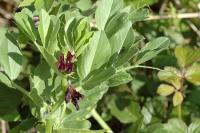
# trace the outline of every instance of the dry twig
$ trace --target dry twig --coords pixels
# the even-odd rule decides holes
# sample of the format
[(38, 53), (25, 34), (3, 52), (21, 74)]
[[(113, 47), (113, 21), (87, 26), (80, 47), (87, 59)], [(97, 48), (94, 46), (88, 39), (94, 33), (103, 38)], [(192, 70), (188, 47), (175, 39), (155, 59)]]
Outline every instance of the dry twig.
[(148, 20), (154, 20), (169, 19), (185, 19), (189, 18), (187, 19), (192, 18), (200, 18), (200, 12), (196, 12), (198, 13), (183, 13), (175, 15), (167, 14), (169, 15), (150, 15), (149, 18), (145, 19)]

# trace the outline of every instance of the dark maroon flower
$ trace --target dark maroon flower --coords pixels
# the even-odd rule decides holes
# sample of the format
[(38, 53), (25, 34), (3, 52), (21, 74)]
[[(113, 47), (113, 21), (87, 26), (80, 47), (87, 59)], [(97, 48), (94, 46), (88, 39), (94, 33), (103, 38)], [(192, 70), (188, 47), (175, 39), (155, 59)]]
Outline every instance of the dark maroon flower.
[(65, 70), (67, 73), (71, 73), (73, 70), (73, 65), (74, 67), (73, 63), (66, 63), (65, 66)]
[(65, 72), (65, 65), (64, 54), (62, 53), (59, 57), (59, 59), (57, 65), (58, 69), (63, 72), (64, 70)]
[(77, 111), (78, 109), (79, 111), (79, 102), (78, 104), (79, 99), (83, 99), (84, 96), (77, 91), (76, 91), (74, 87), (70, 85), (69, 87), (68, 85), (67, 91), (65, 93), (65, 99), (66, 103), (72, 102), (74, 105)]
[(66, 61), (67, 63), (71, 63), (73, 61), (74, 55), (69, 51), (68, 50)]
[(61, 55), (59, 57), (58, 64), (57, 62), (57, 67), (59, 71), (67, 73), (71, 73), (73, 70), (74, 62), (73, 64), (74, 55), (69, 51), (68, 51), (66, 59), (65, 60), (64, 55), (62, 52)]
[(68, 86), (67, 91), (65, 93), (65, 102), (67, 103), (72, 102), (76, 108), (76, 110), (79, 110), (79, 104), (78, 103), (79, 99), (83, 99), (84, 96), (77, 91), (76, 90), (73, 86), (69, 85), (71, 86)]

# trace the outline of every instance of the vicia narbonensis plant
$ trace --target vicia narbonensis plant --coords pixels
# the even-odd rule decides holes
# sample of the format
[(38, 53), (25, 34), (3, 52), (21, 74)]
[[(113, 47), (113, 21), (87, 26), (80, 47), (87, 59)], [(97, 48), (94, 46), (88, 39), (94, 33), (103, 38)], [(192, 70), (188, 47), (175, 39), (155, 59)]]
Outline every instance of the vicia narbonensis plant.
[[(23, 99), (12, 101), (16, 104), (10, 105), (14, 111), (15, 116), (20, 116), (16, 109), (20, 101), (30, 109), (30, 116), (26, 119), (13, 117), (9, 117), (9, 121), (21, 121), (21, 124), (11, 130), (11, 132), (17, 132), (24, 131), (32, 127), (36, 127), (37, 131), (41, 133), (61, 132), (65, 133), (76, 132), (113, 132), (95, 110), (96, 104), (108, 90), (109, 86), (116, 86), (128, 82), (120, 79), (120, 74), (125, 74), (130, 75), (126, 71), (135, 67), (151, 59), (168, 47), (169, 41), (166, 37), (161, 37), (154, 39), (140, 48), (140, 42), (143, 38), (136, 33), (133, 28), (134, 23), (147, 17), (147, 9), (133, 9), (129, 6), (125, 7), (122, 0), (101, 0), (96, 3), (97, 7), (87, 11), (83, 11), (77, 8), (73, 2), (67, 3), (61, 0), (51, 0), (47, 1), (39, 0), (34, 0), (30, 1), (26, 0), (20, 4), (21, 11), (14, 14), (14, 19), (17, 29), (12, 32), (1, 32), (0, 45), (0, 62), (1, 66), (0, 81), (12, 92), (18, 91), (23, 95)], [(36, 65), (31, 63), (31, 58), (27, 60), (25, 50), (27, 47), (39, 55)], [(87, 118), (94, 117), (97, 121), (104, 129), (99, 131), (89, 131), (91, 124)], [(29, 78), (28, 89), (21, 85), (23, 76)], [(131, 58), (133, 63), (127, 63)], [(32, 19), (38, 17), (37, 22)], [(3, 120), (8, 118), (2, 116)]]

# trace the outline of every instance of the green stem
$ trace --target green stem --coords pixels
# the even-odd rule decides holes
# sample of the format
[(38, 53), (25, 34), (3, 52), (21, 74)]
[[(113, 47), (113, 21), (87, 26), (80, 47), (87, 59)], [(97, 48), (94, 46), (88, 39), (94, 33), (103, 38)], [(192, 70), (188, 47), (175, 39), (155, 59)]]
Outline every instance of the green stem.
[(54, 123), (52, 119), (48, 119), (46, 120), (45, 133), (52, 133), (53, 123), (54, 125)]
[(19, 91), (29, 98), (32, 99), (30, 96), (28, 91), (27, 91), (23, 88), (17, 84), (13, 82), (11, 82), (12, 86)]
[(67, 82), (66, 78), (62, 78), (61, 83), (62, 88), (64, 92), (66, 91), (67, 83)]
[(160, 71), (164, 71), (163, 70), (158, 68), (147, 66), (135, 65), (137, 66), (131, 66), (117, 70), (117, 72), (125, 71), (128, 70), (136, 68), (143, 68), (156, 70)]
[(112, 129), (108, 126), (106, 122), (105, 122), (97, 112), (94, 108), (92, 111), (92, 115), (93, 117), (99, 124), (103, 129), (107, 130), (107, 133), (113, 133)]
[(182, 119), (182, 109), (181, 104), (177, 106), (177, 115), (179, 119)]
[(52, 112), (56, 111), (63, 103), (64, 101), (64, 94), (67, 88), (67, 83), (66, 78), (62, 78), (61, 81), (61, 87), (63, 91), (63, 94), (60, 98), (56, 105), (52, 108)]

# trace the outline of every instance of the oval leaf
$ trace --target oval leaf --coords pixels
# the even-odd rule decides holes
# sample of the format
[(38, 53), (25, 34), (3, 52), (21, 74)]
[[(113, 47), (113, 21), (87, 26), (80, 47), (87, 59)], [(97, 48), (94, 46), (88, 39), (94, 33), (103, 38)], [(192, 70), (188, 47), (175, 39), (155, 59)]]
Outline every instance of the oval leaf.
[(12, 34), (5, 34), (7, 35), (3, 35), (0, 39), (0, 54), (1, 52), (0, 61), (1, 66), (2, 64), (3, 69), (10, 79), (13, 80), (17, 78), (21, 70), (22, 64), (22, 54), (17, 46), (17, 42), (16, 41), (11, 35)]
[(196, 64), (198, 63), (194, 64), (190, 67), (188, 69), (186, 72), (186, 75), (185, 76), (188, 81), (196, 85), (200, 85), (200, 64)]
[(94, 34), (86, 49), (85, 49), (83, 53), (79, 59), (78, 65), (78, 69), (80, 77), (84, 78), (85, 77), (92, 71), (99, 68), (108, 61), (111, 55), (111, 48), (108, 40), (106, 35), (104, 31), (99, 31), (95, 33)]
[(162, 96), (167, 96), (171, 94), (175, 91), (175, 88), (172, 86), (165, 84), (161, 84), (158, 88), (157, 93)]
[(187, 67), (194, 63), (195, 62), (199, 60), (200, 60), (200, 49), (194, 49), (190, 47), (186, 46), (179, 46), (181, 47), (176, 47), (175, 51), (175, 55), (177, 59), (180, 66), (183, 67)]
[(174, 95), (173, 98), (173, 105), (176, 106), (181, 104), (183, 100), (183, 96), (182, 93), (177, 91)]

